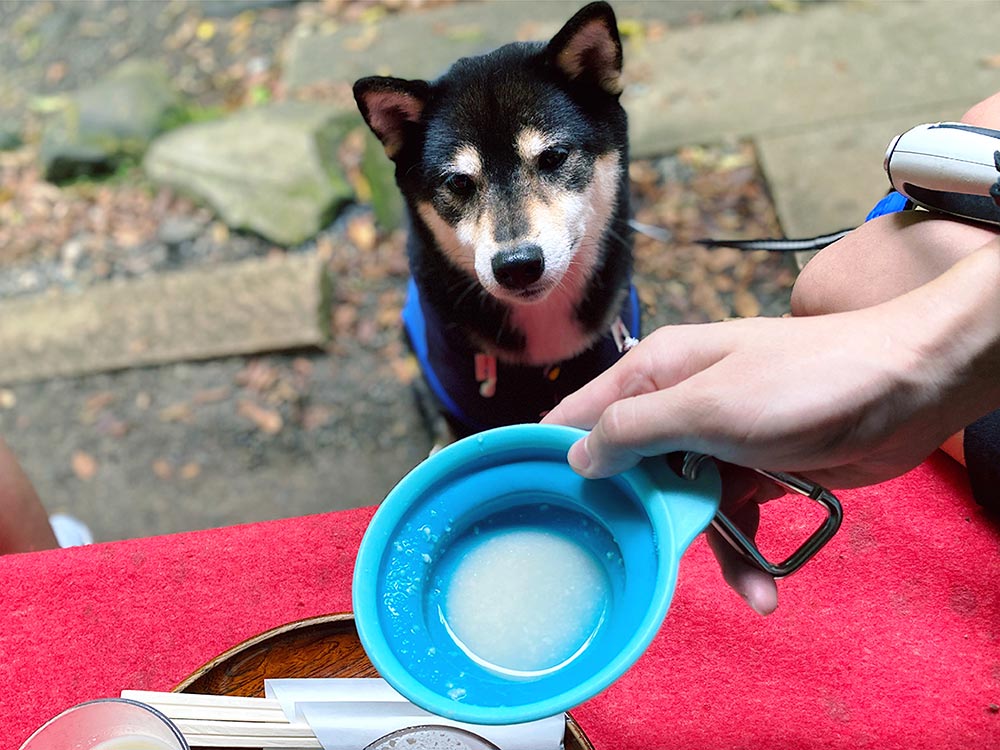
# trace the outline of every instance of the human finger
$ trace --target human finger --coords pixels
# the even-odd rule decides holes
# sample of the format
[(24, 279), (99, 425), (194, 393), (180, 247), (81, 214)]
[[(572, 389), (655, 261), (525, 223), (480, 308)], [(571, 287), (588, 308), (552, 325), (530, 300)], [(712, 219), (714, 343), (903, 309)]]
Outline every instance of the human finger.
[(674, 326), (661, 328), (642, 341), (610, 368), (599, 375), (586, 385), (564, 399), (542, 419), (543, 423), (561, 424), (587, 429), (593, 428), (607, 408), (617, 401), (669, 387), (716, 362), (725, 354), (725, 344), (715, 325), (702, 326)]
[[(773, 577), (745, 561), (741, 556), (713, 526), (706, 531), (706, 538), (719, 564), (724, 580), (755, 612), (765, 616), (773, 612), (778, 606), (777, 586)], [(753, 513), (759, 513), (757, 505), (743, 507), (738, 515), (744, 516)]]
[[(754, 540), (759, 526), (760, 516), (759, 505), (787, 494), (786, 490), (754, 470), (720, 461), (716, 461), (721, 481), (720, 509), (749, 539)], [(713, 526), (706, 533), (707, 540), (720, 565), (724, 579), (755, 611), (762, 615), (770, 614), (777, 606), (777, 590), (775, 581), (772, 576), (747, 562)]]
[[(751, 470), (720, 462), (719, 466), (722, 482), (721, 510), (749, 539), (754, 540), (760, 521), (759, 503), (785, 494), (776, 486)], [(730, 587), (744, 599), (753, 610), (762, 615), (768, 615), (777, 608), (777, 586), (772, 576), (747, 562), (737, 550), (713, 527), (709, 527), (706, 538), (720, 566), (724, 579)]]
[(617, 400), (605, 409), (588, 434), (572, 446), (568, 454), (568, 461), (577, 472), (588, 478), (607, 477), (629, 469), (645, 457), (683, 450), (710, 453), (705, 437), (715, 431), (705, 427), (714, 407), (708, 406), (708, 398), (705, 393), (689, 386), (692, 381), (685, 381), (677, 386)]

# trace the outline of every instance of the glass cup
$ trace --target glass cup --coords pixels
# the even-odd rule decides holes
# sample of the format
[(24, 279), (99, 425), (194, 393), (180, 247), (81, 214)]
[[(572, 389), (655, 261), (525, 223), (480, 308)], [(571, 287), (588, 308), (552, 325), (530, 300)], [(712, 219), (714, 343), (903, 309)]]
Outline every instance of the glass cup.
[(41, 726), (21, 746), (20, 750), (189, 750), (189, 746), (180, 731), (168, 718), (152, 707), (129, 699), (110, 698), (91, 701), (67, 709)]
[(435, 725), (426, 725), (407, 728), (396, 731), (382, 737), (367, 746), (364, 750), (398, 750), (402, 748), (409, 750), (499, 750), (496, 746), (479, 736), (459, 728)]

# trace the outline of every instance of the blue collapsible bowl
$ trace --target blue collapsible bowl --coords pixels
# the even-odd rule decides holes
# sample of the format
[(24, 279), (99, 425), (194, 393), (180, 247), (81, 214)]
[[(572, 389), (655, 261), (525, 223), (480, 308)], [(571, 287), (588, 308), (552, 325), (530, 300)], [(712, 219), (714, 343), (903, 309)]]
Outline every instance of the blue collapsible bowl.
[[(521, 723), (561, 713), (594, 696), (623, 674), (648, 647), (665, 617), (675, 588), (680, 558), (693, 539), (710, 523), (718, 508), (721, 482), (713, 466), (706, 466), (695, 480), (681, 479), (662, 458), (645, 460), (632, 469), (609, 479), (587, 480), (574, 473), (565, 458), (570, 445), (586, 433), (567, 427), (530, 424), (498, 428), (462, 440), (429, 457), (401, 480), (380, 506), (362, 540), (354, 573), (353, 606), (361, 642), (380, 675), (409, 700), (434, 714), (460, 721), (483, 724)], [(498, 671), (468, 652), (442, 620), (441, 595), (449, 576), (469, 546), (492, 533), (510, 529), (540, 531), (570, 541), (590, 555), (608, 581), (604, 614), (574, 656), (552, 668), (530, 673)]]

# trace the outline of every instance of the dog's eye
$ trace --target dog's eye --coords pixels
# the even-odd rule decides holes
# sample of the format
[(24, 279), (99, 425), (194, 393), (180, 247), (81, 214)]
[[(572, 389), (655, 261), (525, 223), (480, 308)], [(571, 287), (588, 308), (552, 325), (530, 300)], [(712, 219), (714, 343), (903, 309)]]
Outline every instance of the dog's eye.
[(559, 168), (566, 160), (569, 153), (567, 149), (559, 147), (552, 147), (541, 152), (538, 157), (538, 165), (541, 170), (546, 171), (553, 171)]
[(468, 175), (460, 173), (456, 173), (451, 175), (446, 179), (444, 184), (451, 192), (460, 197), (468, 197), (475, 191), (475, 181)]

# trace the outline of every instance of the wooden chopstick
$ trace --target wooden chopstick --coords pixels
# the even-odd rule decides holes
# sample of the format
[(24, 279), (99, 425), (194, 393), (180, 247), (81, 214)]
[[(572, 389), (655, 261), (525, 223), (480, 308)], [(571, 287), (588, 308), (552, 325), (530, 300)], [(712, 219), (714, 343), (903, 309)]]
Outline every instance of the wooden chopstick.
[(281, 711), (280, 702), (274, 699), (254, 697), (149, 691), (141, 690), (122, 690), (121, 697), (128, 698), (152, 705), (198, 706), (244, 708), (250, 707), (276, 710)]
[(171, 719), (214, 720), (284, 723), (289, 722), (277, 701), (263, 698), (164, 693), (146, 691), (124, 690), (120, 696), (142, 702), (155, 708)]
[(315, 736), (307, 723), (288, 723), (248, 722), (221, 720), (190, 720), (178, 719), (173, 722), (184, 735), (198, 735), (222, 737), (229, 736), (253, 736), (261, 738), (294, 739), (316, 740)]
[(258, 736), (240, 736), (190, 735), (184, 734), (185, 740), (191, 748), (278, 748), (286, 750), (322, 750), (322, 746), (316, 738), (310, 740), (299, 738), (262, 738)]
[(159, 692), (153, 691), (123, 690), (120, 697), (140, 701), (157, 709), (173, 722), (191, 747), (246, 748), (282, 748), (288, 750), (321, 750), (322, 746), (316, 738), (308, 724), (288, 721), (278, 701), (264, 698)]

